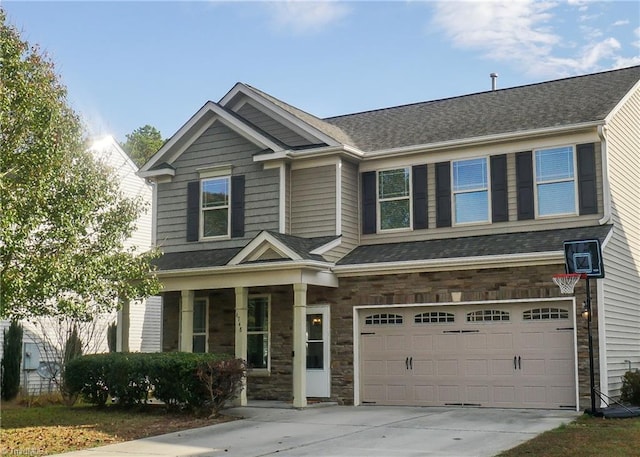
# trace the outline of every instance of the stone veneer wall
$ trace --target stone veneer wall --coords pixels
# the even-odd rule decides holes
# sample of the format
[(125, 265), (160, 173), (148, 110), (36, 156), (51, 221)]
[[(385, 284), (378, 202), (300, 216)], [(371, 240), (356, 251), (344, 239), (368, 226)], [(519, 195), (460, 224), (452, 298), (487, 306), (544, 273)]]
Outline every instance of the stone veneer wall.
[[(354, 395), (353, 322), (353, 307), (370, 305), (423, 304), (451, 302), (451, 291), (462, 291), (461, 301), (504, 300), (562, 297), (557, 286), (551, 281), (551, 275), (562, 269), (551, 266), (535, 266), (526, 268), (488, 269), (398, 274), (341, 278), (338, 289), (308, 286), (307, 305), (331, 304), (331, 399), (341, 404), (352, 404)], [(292, 401), (292, 351), (293, 289), (291, 285), (251, 288), (249, 294), (271, 294), (271, 370), (269, 374), (250, 373), (247, 382), (248, 398)], [(210, 334), (209, 347), (212, 352), (234, 353), (234, 318), (235, 299), (233, 289), (210, 291)], [(587, 322), (580, 315), (582, 301), (586, 299), (585, 282), (581, 281), (576, 288), (579, 390), (581, 408), (590, 407)], [(164, 307), (163, 350), (177, 350), (179, 294), (165, 294)], [(594, 364), (597, 389), (599, 378), (596, 281), (592, 281), (591, 297), (593, 310)]]
[[(452, 301), (450, 291), (462, 291), (461, 301), (501, 300), (564, 297), (550, 277), (562, 269), (549, 266), (535, 266), (524, 268), (490, 269), (416, 273), (340, 278), (340, 287), (335, 293), (335, 301), (331, 301), (332, 306), (332, 396), (334, 400), (346, 404), (353, 401), (353, 341), (352, 323), (354, 306), (404, 304), (426, 304)], [(576, 287), (577, 340), (580, 407), (585, 409), (590, 403), (587, 323), (580, 315), (582, 303), (586, 299), (585, 282), (581, 281)], [(592, 327), (596, 389), (599, 389), (599, 375), (596, 282), (591, 280), (591, 297), (594, 316)]]

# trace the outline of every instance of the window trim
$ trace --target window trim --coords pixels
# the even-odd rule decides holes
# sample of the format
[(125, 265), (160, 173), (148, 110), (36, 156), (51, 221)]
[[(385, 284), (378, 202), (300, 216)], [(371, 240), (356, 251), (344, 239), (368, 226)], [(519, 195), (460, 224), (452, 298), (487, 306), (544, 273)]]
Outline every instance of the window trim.
[[(193, 300), (192, 325), (192, 344), (191, 351), (194, 352), (194, 345), (193, 338), (196, 336), (205, 336), (205, 349), (204, 353), (209, 353), (209, 298), (205, 296), (201, 297), (194, 297)], [(203, 301), (205, 308), (205, 328), (204, 332), (195, 332), (195, 309), (197, 301)]]
[[(491, 183), (491, 170), (490, 161), (488, 156), (479, 156), (477, 157), (473, 157), (454, 160), (451, 161), (450, 171), (451, 201), (451, 216), (452, 226), (465, 226), (492, 223), (492, 206)], [(456, 163), (472, 161), (473, 160), (484, 160), (486, 168), (486, 180), (484, 189), (479, 188), (461, 190), (455, 190), (455, 175), (454, 171)], [(458, 222), (456, 217), (457, 213), (456, 208), (456, 198), (458, 194), (474, 193), (478, 192), (486, 192), (487, 196), (487, 206), (486, 211), (488, 217), (484, 220), (480, 220), (465, 222)]]
[[(219, 176), (204, 178), (200, 180), (199, 211), (199, 236), (200, 240), (212, 240), (231, 239), (231, 218), (232, 196), (231, 175), (222, 175), (224, 176)], [(228, 192), (227, 199), (227, 204), (223, 206), (219, 206), (212, 208), (206, 208), (203, 206), (204, 184), (209, 181), (216, 181), (226, 179)], [(205, 236), (204, 234), (205, 218), (205, 211), (215, 211), (223, 209), (227, 209), (227, 231), (225, 235)]]
[(272, 350), (271, 343), (272, 339), (271, 334), (271, 329), (272, 303), (271, 294), (250, 294), (247, 299), (247, 313), (249, 313), (249, 303), (254, 299), (267, 299), (267, 331), (250, 331), (248, 325), (249, 317), (247, 314), (247, 329), (246, 333), (247, 355), (247, 360), (250, 358), (248, 353), (249, 347), (248, 339), (249, 335), (262, 334), (267, 334), (267, 364), (266, 368), (250, 368), (249, 371), (253, 374), (259, 373), (266, 374), (270, 373), (271, 369), (271, 360)]
[[(376, 225), (377, 233), (389, 233), (407, 231), (411, 231), (413, 228), (413, 187), (412, 166), (401, 166), (376, 170)], [(395, 228), (384, 229), (381, 227), (382, 213), (381, 202), (395, 201), (399, 201), (401, 200), (407, 200), (408, 204), (409, 216), (408, 226)], [(408, 193), (406, 196), (380, 199), (380, 174), (386, 172), (396, 170), (403, 170), (408, 177)]]
[[(538, 219), (544, 219), (571, 216), (575, 216), (579, 214), (579, 192), (577, 170), (577, 157), (575, 144), (567, 144), (563, 145), (557, 145), (534, 149), (532, 153), (533, 183), (533, 191), (535, 218)], [(552, 184), (565, 182), (569, 182), (573, 180), (574, 194), (574, 208), (572, 212), (558, 213), (546, 215), (541, 215), (539, 209), (538, 188), (539, 184)], [(571, 179), (559, 179), (546, 181), (539, 183), (538, 178), (537, 152), (555, 149), (562, 149), (564, 148), (570, 148), (571, 150), (573, 166), (573, 175)]]

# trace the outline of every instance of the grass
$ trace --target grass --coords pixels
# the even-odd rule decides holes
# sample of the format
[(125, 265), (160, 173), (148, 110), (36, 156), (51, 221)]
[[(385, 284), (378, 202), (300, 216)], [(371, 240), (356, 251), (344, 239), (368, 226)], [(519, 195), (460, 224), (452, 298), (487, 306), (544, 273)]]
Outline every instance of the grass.
[(0, 455), (48, 455), (110, 444), (182, 430), (210, 425), (231, 420), (231, 417), (222, 416), (214, 419), (202, 418), (182, 413), (169, 413), (159, 405), (151, 405), (142, 411), (127, 411), (110, 406), (100, 409), (93, 406), (81, 405), (70, 407), (59, 405), (36, 406), (28, 407), (14, 403), (3, 403), (1, 414), (0, 445)]
[(640, 457), (640, 418), (612, 419), (601, 418), (584, 415), (573, 422), (542, 434), (535, 438), (499, 455), (499, 457), (583, 457), (587, 456), (626, 457)]

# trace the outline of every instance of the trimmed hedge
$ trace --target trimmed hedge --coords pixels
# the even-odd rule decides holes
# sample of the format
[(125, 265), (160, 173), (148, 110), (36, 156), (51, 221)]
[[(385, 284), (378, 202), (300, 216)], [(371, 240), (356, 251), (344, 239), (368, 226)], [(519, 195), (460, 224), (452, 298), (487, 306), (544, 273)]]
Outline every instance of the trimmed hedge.
[[(169, 407), (175, 407), (195, 409), (205, 408), (209, 409), (236, 397), (240, 390), (246, 370), (244, 361), (221, 355), (172, 352), (173, 353), (110, 353), (86, 355), (73, 360), (65, 367), (65, 377), (68, 381), (68, 390), (81, 394), (85, 401), (100, 406), (104, 406), (110, 397), (120, 405), (125, 406), (141, 405), (147, 403), (150, 395), (163, 402)], [(216, 397), (212, 403), (210, 386), (206, 385), (201, 375), (203, 370), (215, 373)]]

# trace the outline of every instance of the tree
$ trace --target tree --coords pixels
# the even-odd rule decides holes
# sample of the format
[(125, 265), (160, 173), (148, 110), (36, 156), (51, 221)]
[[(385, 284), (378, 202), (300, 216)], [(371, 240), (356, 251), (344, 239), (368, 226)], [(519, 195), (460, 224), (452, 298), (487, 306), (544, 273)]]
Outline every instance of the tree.
[(118, 301), (145, 297), (158, 292), (158, 281), (151, 273), (150, 262), (156, 253), (123, 249), (124, 241), (131, 236), (143, 206), (140, 201), (126, 198), (120, 192), (115, 172), (91, 156), (80, 119), (68, 105), (66, 88), (60, 83), (53, 64), (38, 48), (22, 41), (15, 28), (6, 23), (6, 13), (0, 7), (0, 145), (0, 202), (2, 210), (0, 218), (0, 318), (20, 318), (38, 316), (69, 316), (86, 319), (96, 312), (110, 311), (118, 307)]
[(3, 355), (1, 363), (1, 385), (2, 399), (7, 400), (11, 400), (18, 395), (20, 386), (20, 373), (22, 354), (23, 328), (18, 322), (12, 321), (8, 329), (3, 332)]
[(160, 132), (154, 127), (148, 124), (135, 130), (131, 133), (126, 135), (127, 141), (120, 145), (138, 167), (142, 166), (145, 163), (158, 151), (163, 144), (163, 140)]

